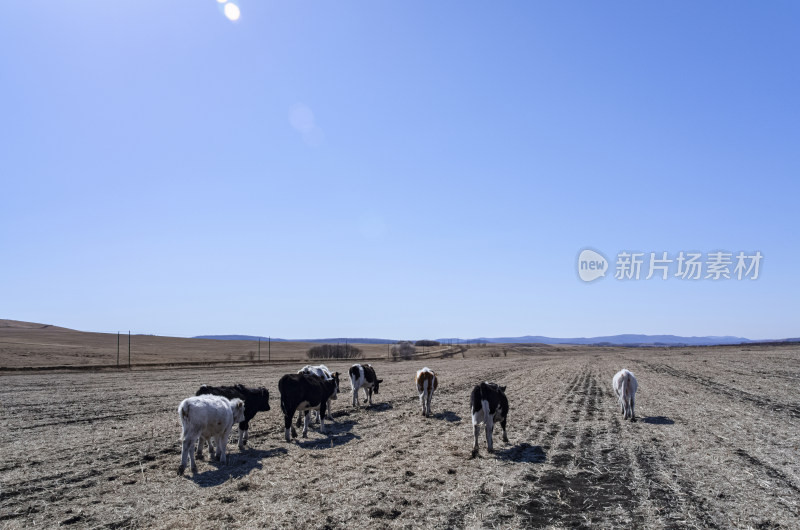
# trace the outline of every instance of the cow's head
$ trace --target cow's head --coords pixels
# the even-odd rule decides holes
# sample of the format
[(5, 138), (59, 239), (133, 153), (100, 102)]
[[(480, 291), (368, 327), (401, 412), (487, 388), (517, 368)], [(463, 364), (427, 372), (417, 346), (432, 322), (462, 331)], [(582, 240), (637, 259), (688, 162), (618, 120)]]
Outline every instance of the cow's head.
[(379, 393), (379, 385), (384, 381), (381, 379), (376, 379), (374, 386), (374, 393), (377, 394)]
[(244, 408), (244, 403), (240, 398), (235, 398), (230, 401), (231, 405), (231, 409), (233, 413), (233, 419), (234, 423), (239, 423), (245, 421)]
[(255, 396), (257, 403), (257, 411), (266, 411), (270, 410), (269, 401), (269, 391), (265, 387), (261, 387), (256, 390)]
[(339, 392), (339, 372), (333, 372), (333, 394), (331, 394), (331, 399), (336, 399), (336, 396)]

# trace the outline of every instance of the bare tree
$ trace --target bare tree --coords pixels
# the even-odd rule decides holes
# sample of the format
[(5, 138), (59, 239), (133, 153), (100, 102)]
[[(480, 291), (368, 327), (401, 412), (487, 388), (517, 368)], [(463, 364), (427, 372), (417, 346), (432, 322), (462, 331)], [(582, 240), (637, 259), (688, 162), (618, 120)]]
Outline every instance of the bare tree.
[(349, 344), (323, 344), (325, 345), (315, 346), (309, 349), (306, 356), (310, 359), (352, 359), (359, 358), (363, 356), (362, 350)]
[(395, 345), (391, 348), (391, 352), (393, 360), (411, 360), (416, 352), (415, 346), (409, 341), (402, 341)]

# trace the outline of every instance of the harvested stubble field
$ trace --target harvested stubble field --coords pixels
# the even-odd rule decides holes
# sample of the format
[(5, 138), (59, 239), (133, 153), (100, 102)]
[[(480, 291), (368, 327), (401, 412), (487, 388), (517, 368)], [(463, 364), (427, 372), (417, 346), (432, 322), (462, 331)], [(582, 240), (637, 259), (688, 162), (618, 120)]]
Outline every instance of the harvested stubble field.
[[(419, 362), (372, 363), (384, 381), (373, 408), (352, 409), (348, 382), (333, 407), (335, 422), (327, 435), (311, 430), (307, 440), (285, 444), (277, 390), (277, 378), (295, 367), (200, 368), (126, 372), (21, 374), (0, 376), (3, 427), (0, 436), (2, 490), (0, 517), (5, 528), (40, 526), (193, 528), (198, 527), (458, 527), (797, 528), (800, 524), (800, 397), (800, 353), (797, 346), (670, 349), (563, 349), (516, 347), (505, 357), (454, 358), (424, 362), (440, 374), (440, 388), (433, 400), (434, 417), (422, 417), (412, 381)], [(231, 442), (228, 467), (201, 460), (198, 475), (176, 476), (179, 456), (177, 404), (204, 382), (263, 384), (270, 389), (272, 410), (258, 415), (251, 426), (250, 449), (240, 453)], [(510, 402), (509, 445), (495, 437), (497, 453), (489, 455), (482, 436), (480, 456), (470, 459), (471, 429), (468, 401), (471, 387), (482, 379), (506, 385)], [(639, 378), (636, 423), (623, 422), (609, 385), (614, 372), (625, 365)], [(348, 363), (328, 363), (331, 368), (345, 373)]]

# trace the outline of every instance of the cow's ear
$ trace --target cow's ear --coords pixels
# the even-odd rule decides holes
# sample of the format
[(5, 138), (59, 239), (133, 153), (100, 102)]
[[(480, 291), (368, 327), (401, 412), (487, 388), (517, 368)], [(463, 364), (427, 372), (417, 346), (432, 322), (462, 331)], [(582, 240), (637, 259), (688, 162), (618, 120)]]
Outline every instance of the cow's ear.
[(334, 375), (335, 378), (338, 378), (340, 374), (338, 373), (340, 372), (335, 372)]
[(501, 392), (505, 392), (505, 391), (507, 387), (505, 386), (501, 386), (499, 387), (501, 391)]
[(377, 381), (379, 384), (383, 382), (383, 381), (382, 379), (378, 379)]

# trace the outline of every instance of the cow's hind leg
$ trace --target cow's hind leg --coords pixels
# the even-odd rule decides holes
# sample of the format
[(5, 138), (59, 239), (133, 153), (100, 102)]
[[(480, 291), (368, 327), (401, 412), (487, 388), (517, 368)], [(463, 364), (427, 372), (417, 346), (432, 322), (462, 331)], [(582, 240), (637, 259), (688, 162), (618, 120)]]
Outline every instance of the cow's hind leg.
[(303, 427), (302, 436), (303, 438), (307, 438), (308, 427), (310, 422), (310, 414), (308, 409), (304, 413), (304, 423)]
[(217, 451), (217, 458), (222, 465), (227, 464), (227, 443), (230, 431), (226, 431), (223, 435), (216, 437)]
[(187, 437), (183, 437), (182, 442), (181, 463), (178, 469), (178, 475), (182, 475), (184, 473), (188, 460), (191, 459), (191, 469), (195, 474), (197, 471), (194, 455), (194, 447), (195, 439)]
[(294, 416), (295, 410), (291, 409), (284, 412), (285, 426), (285, 438), (286, 442), (291, 442), (291, 437), (296, 437), (297, 435), (295, 428), (292, 424), (292, 420)]
[(325, 433), (325, 426), (324, 421), (327, 410), (327, 402), (323, 400), (320, 405), (320, 409), (318, 412), (318, 418), (320, 422), (320, 433)]
[(485, 425), (485, 429), (487, 440), (488, 451), (491, 453), (494, 452), (493, 445), (492, 434), (494, 425), (493, 420), (490, 416), (490, 418), (486, 418)]
[(504, 442), (509, 443), (506, 430), (506, 419), (504, 418), (500, 423), (503, 433), (503, 438), (502, 438)]
[(204, 459), (203, 446), (205, 442), (205, 440), (201, 437), (197, 442), (196, 453), (196, 457), (199, 461)]
[(475, 456), (478, 454), (479, 450), (478, 446), (480, 429), (480, 423), (483, 419), (483, 415), (482, 410), (473, 414), (472, 420), (474, 433), (474, 440), (472, 452), (472, 455)]
[(426, 416), (431, 414), (431, 403), (433, 394), (433, 390), (429, 389), (427, 397), (427, 405)]

